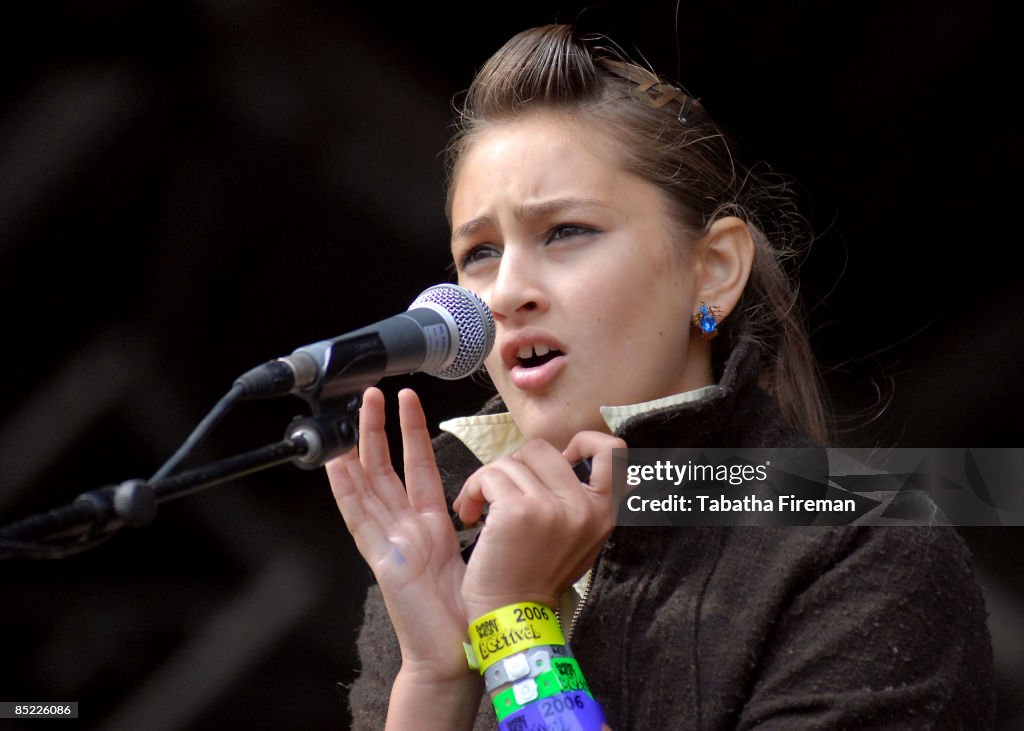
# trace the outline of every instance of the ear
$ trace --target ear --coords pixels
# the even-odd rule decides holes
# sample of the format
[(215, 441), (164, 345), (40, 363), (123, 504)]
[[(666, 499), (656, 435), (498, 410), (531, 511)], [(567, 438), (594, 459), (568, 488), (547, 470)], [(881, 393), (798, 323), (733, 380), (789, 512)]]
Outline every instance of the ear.
[(734, 310), (748, 281), (753, 262), (755, 248), (748, 224), (734, 215), (714, 221), (704, 236), (699, 239), (693, 249), (697, 257), (695, 270), (696, 276), (694, 295), (697, 301), (704, 301), (710, 306), (719, 307), (726, 317)]

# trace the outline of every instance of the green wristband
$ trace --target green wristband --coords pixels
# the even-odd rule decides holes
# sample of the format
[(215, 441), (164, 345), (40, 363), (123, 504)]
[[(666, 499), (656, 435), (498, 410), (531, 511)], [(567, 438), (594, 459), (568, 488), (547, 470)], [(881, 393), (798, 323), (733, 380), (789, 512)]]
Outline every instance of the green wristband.
[(526, 678), (516, 681), (513, 686), (497, 694), (493, 699), (493, 704), (499, 723), (511, 714), (521, 710), (527, 705), (537, 700), (553, 696), (568, 691), (584, 691), (593, 697), (576, 660), (572, 658), (556, 658), (551, 661), (552, 669), (544, 672), (533, 678)]

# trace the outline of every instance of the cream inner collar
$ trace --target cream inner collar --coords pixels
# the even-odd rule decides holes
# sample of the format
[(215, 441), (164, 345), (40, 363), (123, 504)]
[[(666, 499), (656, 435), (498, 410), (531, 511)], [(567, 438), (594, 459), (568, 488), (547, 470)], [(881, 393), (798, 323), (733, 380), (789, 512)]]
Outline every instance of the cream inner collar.
[[(450, 433), (464, 443), (482, 463), (486, 464), (502, 456), (512, 454), (527, 441), (508, 412), (494, 414), (476, 415), (451, 419), (440, 423), (440, 430)], [(663, 408), (701, 401), (718, 392), (721, 388), (715, 384), (649, 401), (622, 406), (602, 406), (599, 411), (612, 434), (627, 420), (637, 415)]]

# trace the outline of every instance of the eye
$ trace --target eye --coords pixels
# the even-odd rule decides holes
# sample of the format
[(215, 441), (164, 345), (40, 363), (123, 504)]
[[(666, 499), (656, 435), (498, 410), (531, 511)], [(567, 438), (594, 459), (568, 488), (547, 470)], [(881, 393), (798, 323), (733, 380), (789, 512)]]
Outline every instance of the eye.
[(590, 227), (576, 224), (561, 224), (550, 229), (545, 243), (561, 240), (587, 234), (596, 233), (596, 230)]
[(501, 253), (495, 246), (488, 244), (483, 244), (471, 248), (458, 259), (458, 268), (461, 270), (485, 260), (492, 258), (500, 257)]

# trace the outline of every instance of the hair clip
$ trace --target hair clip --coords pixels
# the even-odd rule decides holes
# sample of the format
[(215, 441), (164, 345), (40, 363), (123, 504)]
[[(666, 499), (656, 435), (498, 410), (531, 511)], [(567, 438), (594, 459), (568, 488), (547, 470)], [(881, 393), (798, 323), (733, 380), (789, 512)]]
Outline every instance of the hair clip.
[(699, 311), (691, 317), (694, 326), (700, 330), (703, 339), (709, 340), (715, 337), (718, 333), (718, 322), (723, 316), (721, 309), (715, 306), (708, 306), (703, 300), (699, 306)]
[(677, 114), (677, 120), (681, 125), (686, 126), (690, 124), (696, 100), (678, 88), (671, 85), (654, 81), (646, 81), (633, 88), (631, 94), (634, 98), (658, 110), (673, 101), (678, 101), (680, 108)]
[(689, 125), (689, 116), (695, 100), (691, 97), (684, 94), (681, 103), (680, 109), (677, 115), (677, 119), (681, 125)]
[(675, 99), (686, 96), (680, 90), (668, 84), (662, 83), (656, 80), (648, 80), (633, 88), (631, 93), (633, 97), (641, 101), (654, 108), (660, 108)]

